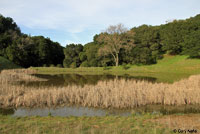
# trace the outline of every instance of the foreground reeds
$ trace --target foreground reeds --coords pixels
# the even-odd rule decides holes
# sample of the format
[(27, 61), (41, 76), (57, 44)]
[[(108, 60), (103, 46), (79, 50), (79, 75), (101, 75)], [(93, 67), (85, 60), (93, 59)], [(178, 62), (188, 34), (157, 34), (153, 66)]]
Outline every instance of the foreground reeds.
[(58, 87), (41, 87), (37, 88), (33, 87), (26, 87), (23, 85), (14, 85), (1, 79), (0, 84), (0, 107), (36, 107), (49, 106), (71, 105), (76, 104), (84, 106), (95, 107), (110, 108), (132, 108), (138, 106), (150, 104), (176, 105), (189, 104), (200, 104), (200, 75), (195, 75), (197, 76), (192, 76), (188, 79), (183, 80), (176, 82), (172, 84), (160, 83), (152, 83), (144, 81), (124, 80), (123, 79), (119, 80), (101, 81), (96, 84), (98, 85), (87, 85), (83, 87), (78, 86)]

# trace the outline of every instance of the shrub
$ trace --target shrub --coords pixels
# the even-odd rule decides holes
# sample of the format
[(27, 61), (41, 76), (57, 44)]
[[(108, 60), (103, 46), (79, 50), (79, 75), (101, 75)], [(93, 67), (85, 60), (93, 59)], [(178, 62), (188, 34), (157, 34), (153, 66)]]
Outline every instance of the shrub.
[(126, 70), (130, 68), (126, 63), (123, 63), (122, 66), (124, 70)]
[(60, 64), (56, 64), (58, 65), (56, 67), (60, 68), (64, 67)]
[(110, 70), (112, 68), (108, 66), (104, 66), (103, 69), (104, 70)]
[(55, 65), (53, 64), (51, 64), (50, 67), (55, 67)]
[(64, 59), (63, 64), (63, 65), (65, 68), (69, 68), (71, 63), (72, 62), (67, 59)]
[(43, 64), (43, 67), (47, 67), (47, 64)]
[(73, 62), (70, 66), (70, 68), (76, 68), (77, 66), (76, 62)]
[(79, 66), (82, 67), (89, 67), (89, 65), (87, 61), (86, 61), (82, 62), (83, 63)]

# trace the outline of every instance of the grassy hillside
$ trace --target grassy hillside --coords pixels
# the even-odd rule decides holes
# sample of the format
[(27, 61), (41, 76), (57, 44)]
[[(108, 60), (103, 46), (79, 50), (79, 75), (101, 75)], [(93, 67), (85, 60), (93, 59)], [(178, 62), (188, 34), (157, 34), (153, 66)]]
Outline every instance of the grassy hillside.
[(158, 63), (156, 64), (151, 65), (147, 66), (132, 66), (130, 70), (134, 71), (135, 72), (141, 72), (146, 71), (144, 72), (163, 73), (186, 73), (193, 74), (200, 73), (200, 59), (189, 59), (188, 56), (173, 56), (165, 55), (165, 56), (162, 60), (158, 60)]
[(10, 69), (19, 68), (21, 67), (19, 66), (4, 58), (0, 56), (0, 70), (6, 69)]
[(128, 65), (125, 67), (121, 66), (117, 67), (83, 67), (72, 69), (74, 68), (66, 68), (46, 67), (34, 67), (33, 69), (39, 70), (38, 71), (38, 73), (43, 74), (51, 74), (68, 73), (89, 74), (102, 74), (107, 73), (117, 75), (123, 75), (128, 74), (132, 76), (140, 76), (153, 77), (157, 78), (158, 83), (159, 82), (170, 82), (170, 83), (181, 79), (189, 77), (191, 75), (200, 74), (200, 59), (189, 59), (188, 56), (182, 56), (176, 55), (178, 56), (173, 56), (165, 55), (163, 59), (159, 60), (157, 64), (149, 65)]

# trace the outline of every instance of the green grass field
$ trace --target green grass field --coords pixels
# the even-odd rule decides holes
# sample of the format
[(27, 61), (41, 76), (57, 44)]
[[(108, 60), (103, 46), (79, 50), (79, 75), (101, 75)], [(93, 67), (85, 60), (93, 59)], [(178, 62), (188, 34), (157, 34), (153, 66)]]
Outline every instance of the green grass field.
[(161, 116), (159, 115), (154, 115), (147, 114), (139, 116), (123, 117), (116, 116), (94, 117), (50, 117), (52, 116), (44, 117), (18, 117), (4, 116), (0, 116), (0, 133), (13, 134), (69, 134), (134, 134), (147, 134), (145, 133), (152, 134), (167, 134), (172, 133), (172, 130), (167, 127), (165, 127), (162, 125), (157, 123), (153, 123), (147, 120), (155, 119), (156, 118)]
[(0, 70), (6, 69), (10, 69), (19, 68), (21, 67), (19, 66), (4, 58), (0, 56)]
[(158, 83), (159, 82), (167, 82), (172, 83), (172, 82), (180, 80), (180, 79), (189, 77), (191, 75), (200, 74), (200, 59), (190, 59), (186, 56), (173, 56), (165, 55), (163, 59), (162, 60), (158, 60), (157, 64), (149, 65), (127, 65), (127, 66), (126, 70), (123, 66), (115, 67), (105, 67), (107, 68), (101, 67), (87, 67), (71, 68), (67, 68), (47, 67), (33, 67), (33, 69), (35, 69), (41, 74), (59, 74), (68, 73), (87, 74), (104, 74), (104, 73), (116, 75), (123, 75), (128, 74), (132, 76), (140, 76), (153, 77), (157, 78)]
[(200, 129), (200, 124), (198, 119), (200, 118), (200, 114), (176, 114), (170, 115), (152, 114), (146, 113), (140, 115), (134, 114), (128, 117), (115, 116), (93, 117), (73, 117), (75, 116), (67, 117), (54, 117), (50, 116), (44, 117), (35, 116), (29, 117), (13, 117), (4, 115), (0, 115), (0, 133), (3, 134), (163, 134), (186, 133), (199, 133)]

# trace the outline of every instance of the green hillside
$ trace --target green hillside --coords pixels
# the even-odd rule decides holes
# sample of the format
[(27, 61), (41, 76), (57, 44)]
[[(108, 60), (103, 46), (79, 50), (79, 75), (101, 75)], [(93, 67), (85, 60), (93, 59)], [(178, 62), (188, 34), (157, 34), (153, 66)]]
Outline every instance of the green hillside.
[(198, 59), (192, 59), (187, 57), (189, 56), (181, 56), (179, 55), (175, 56), (165, 55), (163, 59), (159, 60), (158, 60), (157, 64), (147, 65), (135, 66), (137, 65), (131, 66), (131, 67), (129, 71), (138, 72), (143, 72), (160, 73), (178, 73), (195, 74), (199, 74), (200, 72), (200, 60)]
[(19, 68), (21, 67), (19, 66), (4, 58), (0, 56), (0, 70), (6, 69), (10, 69)]

